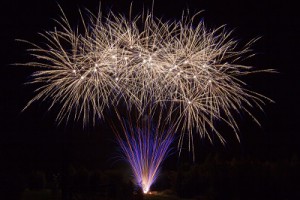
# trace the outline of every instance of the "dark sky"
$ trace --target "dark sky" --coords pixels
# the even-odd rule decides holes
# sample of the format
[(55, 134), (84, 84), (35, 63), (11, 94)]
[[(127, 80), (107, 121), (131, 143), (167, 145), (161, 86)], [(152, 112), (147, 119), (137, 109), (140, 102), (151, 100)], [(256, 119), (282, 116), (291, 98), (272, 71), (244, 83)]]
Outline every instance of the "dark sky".
[[(166, 20), (171, 19), (179, 19), (183, 9), (190, 8), (191, 14), (204, 9), (202, 16), (208, 27), (217, 27), (226, 23), (228, 30), (235, 29), (233, 37), (242, 41), (246, 41), (256, 37), (263, 37), (252, 47), (258, 55), (246, 62), (257, 67), (277, 69), (278, 74), (259, 74), (248, 79), (249, 87), (273, 99), (277, 103), (265, 105), (265, 112), (255, 112), (263, 127), (256, 126), (250, 119), (241, 117), (241, 143), (230, 139), (226, 148), (219, 145), (209, 145), (204, 142), (199, 142), (198, 146), (199, 156), (215, 149), (231, 156), (250, 156), (254, 158), (279, 160), (288, 158), (297, 153), (300, 145), (299, 126), (300, 121), (299, 112), (299, 71), (299, 32), (299, 12), (296, 5), (287, 0), (270, 1), (264, 0), (227, 1), (221, 0), (188, 0), (184, 1), (166, 0), (156, 0), (154, 10), (154, 14)], [(21, 110), (33, 95), (34, 87), (24, 85), (29, 79), (33, 69), (25, 67), (9, 65), (18, 62), (25, 62), (30, 60), (26, 51), (27, 46), (14, 40), (17, 39), (24, 39), (32, 41), (43, 41), (36, 33), (46, 30), (52, 30), (55, 25), (53, 19), (57, 19), (60, 14), (57, 3), (61, 5), (70, 21), (75, 26), (79, 21), (78, 8), (87, 8), (94, 12), (98, 9), (99, 1), (92, 1), (76, 0), (68, 2), (61, 0), (49, 0), (45, 1), (37, 0), (1, 0), (0, 5), (0, 41), (0, 54), (1, 58), (0, 67), (0, 118), (0, 155), (2, 160), (9, 165), (20, 165), (27, 163), (27, 167), (44, 167), (50, 163), (54, 165), (59, 164), (59, 160), (64, 159), (77, 160), (78, 162), (93, 163), (98, 162), (97, 165), (107, 165), (112, 163), (110, 157), (114, 156), (113, 138), (105, 122), (93, 127), (91, 126), (83, 130), (80, 123), (56, 126), (55, 117), (56, 111), (47, 112), (47, 102), (34, 104), (31, 108), (22, 113)], [(104, 0), (101, 5), (104, 12), (111, 10), (127, 14), (129, 9), (130, 1), (118, 0), (112, 1)], [(152, 1), (134, 1), (133, 13), (141, 13), (143, 5), (150, 8)]]

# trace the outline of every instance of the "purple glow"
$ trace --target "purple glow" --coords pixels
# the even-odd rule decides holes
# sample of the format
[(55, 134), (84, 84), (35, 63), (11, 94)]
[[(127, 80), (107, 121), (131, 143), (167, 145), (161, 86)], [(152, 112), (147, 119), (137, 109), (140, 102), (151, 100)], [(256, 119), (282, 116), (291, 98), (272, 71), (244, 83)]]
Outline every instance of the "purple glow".
[(163, 161), (169, 153), (169, 148), (174, 138), (173, 129), (161, 130), (157, 127), (155, 127), (149, 122), (145, 122), (147, 123), (142, 123), (142, 127), (134, 127), (131, 125), (127, 126), (123, 126), (125, 138), (121, 138), (120, 135), (117, 135), (118, 142), (121, 148), (123, 155), (130, 165), (137, 185), (141, 187), (144, 193), (148, 193), (152, 184), (154, 183), (158, 176), (160, 167)]

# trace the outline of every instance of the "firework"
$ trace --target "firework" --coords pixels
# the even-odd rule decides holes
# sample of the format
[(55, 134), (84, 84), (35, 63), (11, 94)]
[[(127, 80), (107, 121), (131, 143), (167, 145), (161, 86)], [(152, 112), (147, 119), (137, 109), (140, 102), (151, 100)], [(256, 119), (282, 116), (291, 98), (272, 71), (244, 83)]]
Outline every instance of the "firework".
[[(163, 110), (164, 115), (163, 119), (164, 123), (174, 124), (174, 130), (180, 134), (178, 146), (181, 147), (187, 134), (189, 150), (193, 150), (193, 142), (195, 133), (212, 140), (212, 134), (216, 134), (222, 143), (226, 142), (214, 125), (215, 121), (222, 121), (232, 128), (237, 138), (238, 126), (234, 117), (234, 113), (245, 112), (255, 119), (248, 109), (256, 106), (260, 108), (262, 104), (270, 99), (245, 88), (245, 84), (240, 80), (240, 76), (258, 72), (251, 67), (238, 64), (238, 61), (252, 55), (250, 47), (254, 40), (239, 48), (237, 42), (230, 38), (230, 32), (226, 32), (224, 26), (210, 30), (205, 27), (203, 21), (196, 23), (193, 17), (183, 15), (181, 20), (164, 22), (163, 20), (156, 18), (150, 13), (137, 16), (129, 20), (123, 16), (110, 12), (108, 17), (103, 17), (101, 11), (97, 16), (90, 14), (89, 20), (83, 20), (82, 33), (72, 27), (63, 13), (61, 19), (57, 21), (59, 27), (41, 34), (47, 43), (42, 45), (33, 44), (29, 51), (34, 58), (34, 62), (29, 62), (24, 65), (40, 67), (38, 71), (33, 75), (32, 83), (41, 83), (36, 92), (36, 96), (29, 102), (27, 106), (38, 100), (48, 100), (52, 101), (50, 108), (55, 104), (60, 106), (57, 121), (73, 118), (77, 120), (81, 118), (85, 122), (96, 121), (105, 117), (105, 110), (121, 106), (125, 106), (129, 114), (133, 109), (138, 111), (139, 116), (143, 116), (148, 108), (151, 107), (151, 115), (155, 115), (156, 110)], [(128, 143), (119, 143), (129, 149)], [(147, 138), (140, 136), (141, 143)], [(127, 139), (134, 140), (136, 136)], [(135, 130), (132, 132), (144, 132)]]
[(137, 120), (133, 123), (129, 120), (123, 120), (122, 125), (122, 135), (115, 129), (116, 134), (118, 143), (121, 148), (122, 155), (129, 164), (133, 173), (134, 179), (137, 185), (141, 187), (144, 193), (148, 193), (152, 184), (155, 182), (159, 174), (161, 164), (168, 155), (170, 150), (170, 146), (174, 139), (175, 135), (173, 129), (171, 128), (160, 127), (159, 124), (155, 126), (150, 118)]

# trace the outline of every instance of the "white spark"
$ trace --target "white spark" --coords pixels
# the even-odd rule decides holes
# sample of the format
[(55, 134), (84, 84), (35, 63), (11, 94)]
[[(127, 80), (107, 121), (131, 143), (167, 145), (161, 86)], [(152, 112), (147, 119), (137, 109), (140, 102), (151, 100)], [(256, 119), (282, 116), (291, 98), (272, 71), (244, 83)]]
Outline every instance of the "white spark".
[[(104, 109), (118, 106), (122, 102), (126, 102), (127, 108), (136, 109), (140, 116), (144, 115), (147, 106), (153, 106), (151, 113), (161, 109), (165, 115), (162, 119), (176, 127), (175, 132), (180, 133), (179, 146), (183, 145), (183, 139), (187, 134), (191, 142), (195, 132), (199, 133), (201, 137), (211, 139), (213, 133), (224, 143), (224, 139), (214, 126), (214, 120), (223, 121), (233, 129), (237, 136), (238, 125), (234, 118), (236, 112), (243, 111), (253, 117), (249, 109), (253, 107), (261, 107), (268, 98), (247, 89), (239, 77), (255, 72), (251, 67), (238, 64), (236, 60), (241, 57), (247, 57), (251, 52), (249, 46), (239, 49), (236, 41), (230, 39), (230, 34), (226, 32), (224, 27), (210, 30), (205, 27), (203, 22), (196, 24), (187, 16), (182, 17), (182, 21), (164, 21), (153, 17), (151, 13), (147, 16), (138, 16), (132, 20), (128, 20), (122, 15), (111, 13), (104, 21), (101, 11), (98, 17), (91, 18), (83, 23), (90, 24), (89, 29), (80, 34), (71, 27), (64, 15), (56, 31), (50, 31), (43, 35), (47, 45), (35, 45), (30, 49), (35, 62), (28, 62), (27, 66), (38, 66), (41, 70), (33, 75), (32, 83), (41, 83), (36, 95), (27, 106), (38, 100), (49, 99), (62, 106), (58, 116), (59, 121), (69, 117), (73, 112), (76, 119), (82, 116), (83, 122), (89, 122), (92, 115), (93, 121), (104, 117)], [(89, 77), (87, 81), (78, 81), (78, 75), (70, 75), (70, 66), (77, 66), (71, 72), (81, 74), (80, 80)], [(96, 72), (101, 60), (101, 72), (96, 75), (88, 75), (92, 70)], [(154, 48), (159, 38), (159, 48), (154, 50)], [(121, 79), (122, 84), (115, 84)], [(124, 64), (124, 60), (131, 62)], [(113, 78), (116, 73), (119, 77)], [(207, 83), (212, 83), (207, 88)], [(150, 65), (144, 65), (147, 61)], [(120, 59), (116, 58), (120, 55)]]

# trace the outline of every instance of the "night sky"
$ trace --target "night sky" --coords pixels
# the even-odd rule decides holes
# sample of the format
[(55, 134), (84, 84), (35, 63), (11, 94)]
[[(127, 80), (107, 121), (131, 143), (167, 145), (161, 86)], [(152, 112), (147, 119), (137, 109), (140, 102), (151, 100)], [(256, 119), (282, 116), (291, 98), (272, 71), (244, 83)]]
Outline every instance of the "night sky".
[[(235, 140), (231, 134), (225, 135), (229, 143), (224, 147), (217, 142), (213, 146), (204, 140), (197, 143), (197, 157), (199, 162), (208, 152), (218, 152), (228, 157), (243, 157), (266, 160), (280, 161), (299, 154), (298, 150), (300, 145), (299, 122), (299, 106), (300, 98), (299, 75), (300, 71), (299, 67), (299, 31), (300, 27), (299, 12), (296, 5), (287, 0), (270, 1), (264, 0), (229, 1), (203, 0), (188, 0), (184, 1), (164, 0), (156, 0), (154, 8), (155, 15), (165, 20), (179, 20), (183, 9), (189, 9), (192, 14), (204, 9), (204, 11), (200, 16), (204, 19), (207, 26), (213, 28), (225, 24), (228, 30), (234, 29), (232, 37), (242, 41), (247, 41), (253, 38), (262, 37), (253, 47), (257, 55), (253, 58), (247, 60), (242, 64), (248, 64), (263, 69), (272, 68), (280, 73), (270, 74), (258, 74), (245, 79), (249, 83), (248, 87), (273, 99), (276, 103), (268, 103), (264, 108), (264, 112), (254, 111), (262, 126), (258, 126), (244, 115), (237, 115), (240, 125), (241, 143)], [(29, 0), (25, 1), (15, 0), (1, 0), (0, 5), (0, 41), (0, 54), (1, 58), (0, 67), (0, 113), (1, 117), (0, 124), (0, 165), (5, 169), (13, 167), (20, 169), (41, 168), (59, 168), (60, 163), (65, 159), (75, 163), (82, 163), (96, 167), (109, 167), (113, 165), (117, 150), (109, 127), (106, 122), (101, 122), (94, 127), (90, 125), (83, 130), (81, 122), (58, 125), (55, 121), (57, 110), (47, 111), (48, 102), (38, 102), (22, 113), (22, 109), (34, 94), (35, 86), (25, 85), (30, 79), (30, 73), (35, 72), (33, 68), (12, 65), (12, 64), (30, 61), (30, 57), (26, 51), (27, 45), (15, 41), (15, 39), (23, 39), (35, 42), (40, 42), (44, 40), (36, 34), (45, 30), (52, 30), (55, 25), (54, 19), (58, 19), (60, 14), (57, 2), (63, 8), (71, 24), (75, 27), (80, 20), (78, 8), (87, 8), (94, 12), (98, 10), (99, 1), (92, 1), (76, 0), (68, 2), (61, 0)], [(104, 0), (101, 5), (105, 14), (111, 9), (116, 12), (128, 14), (130, 1), (118, 0), (112, 1)], [(143, 5), (151, 9), (151, 1), (134, 1), (133, 6), (133, 14), (142, 12)], [(168, 163), (177, 162), (177, 156), (172, 156)], [(184, 155), (189, 157), (189, 153)]]

